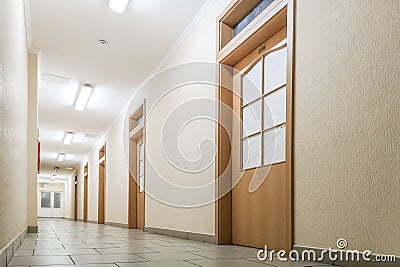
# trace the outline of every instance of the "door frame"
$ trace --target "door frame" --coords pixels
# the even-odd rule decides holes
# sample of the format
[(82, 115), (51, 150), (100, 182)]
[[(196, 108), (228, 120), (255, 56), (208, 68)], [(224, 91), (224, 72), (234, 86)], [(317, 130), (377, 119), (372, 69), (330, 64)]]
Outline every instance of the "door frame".
[(83, 210), (83, 222), (87, 222), (88, 220), (88, 176), (89, 172), (88, 168), (88, 164), (87, 162), (84, 166), (84, 178), (83, 176), (84, 184), (84, 193)]
[[(146, 115), (146, 99), (143, 103), (129, 118), (129, 136), (128, 134), (129, 142), (129, 162), (128, 185), (129, 185), (128, 192), (128, 229), (138, 229), (138, 211), (137, 207), (138, 203), (139, 181), (137, 176), (138, 172), (137, 164), (138, 160), (138, 150), (139, 140), (142, 140), (144, 147), (144, 151), (146, 146)], [(145, 226), (145, 197), (144, 199), (143, 218)], [(146, 163), (146, 157), (144, 157), (144, 166)], [(144, 168), (144, 176), (146, 176), (146, 172)], [(142, 122), (139, 121), (142, 119)]]
[(295, 0), (278, 0), (263, 12), (264, 16), (260, 16), (252, 22), (240, 33), (233, 38), (233, 30), (225, 22), (230, 15), (234, 17), (241, 12), (243, 16), (247, 13), (239, 10), (252, 1), (237, 0), (227, 7), (217, 20), (217, 48), (217, 60), (219, 64), (218, 79), (219, 84), (217, 90), (216, 98), (218, 102), (218, 124), (216, 133), (217, 151), (215, 168), (216, 186), (215, 217), (215, 244), (232, 244), (232, 189), (226, 195), (222, 190), (228, 187), (232, 188), (232, 183), (229, 177), (232, 177), (231, 158), (231, 144), (230, 139), (232, 128), (227, 129), (223, 126), (232, 125), (232, 118), (221, 112), (223, 106), (229, 106), (233, 111), (233, 71), (228, 67), (233, 67), (243, 58), (255, 50), (264, 42), (285, 26), (287, 27), (287, 83), (286, 92), (287, 96), (286, 145), (286, 169), (285, 190), (288, 197), (284, 204), (285, 222), (284, 228), (285, 232), (283, 237), (285, 245), (283, 249), (292, 250), (294, 232), (293, 223), (293, 116), (294, 51), (295, 21)]
[(106, 199), (105, 198), (106, 176), (106, 144), (99, 149), (99, 160), (98, 167), (99, 171), (98, 184), (98, 224), (105, 224), (105, 203)]
[(78, 212), (77, 214), (78, 202), (78, 174), (75, 174), (74, 179), (74, 221), (77, 221), (77, 216)]
[[(137, 139), (137, 155), (136, 159), (137, 171), (136, 173), (137, 177), (137, 184), (136, 189), (137, 191), (136, 196), (137, 202), (136, 200), (137, 208), (137, 229), (144, 230), (145, 220), (145, 212), (144, 208), (145, 204), (145, 199), (144, 192), (143, 190), (143, 195), (139, 195), (141, 194), (140, 189), (140, 146), (143, 145), (143, 150), (144, 148), (144, 141), (142, 136), (141, 138)], [(145, 185), (145, 170), (143, 170), (143, 175), (144, 183)], [(142, 205), (143, 210), (140, 213), (140, 205)], [(143, 168), (145, 168), (145, 162), (143, 158)], [(140, 217), (142, 217), (141, 219), (140, 221)]]

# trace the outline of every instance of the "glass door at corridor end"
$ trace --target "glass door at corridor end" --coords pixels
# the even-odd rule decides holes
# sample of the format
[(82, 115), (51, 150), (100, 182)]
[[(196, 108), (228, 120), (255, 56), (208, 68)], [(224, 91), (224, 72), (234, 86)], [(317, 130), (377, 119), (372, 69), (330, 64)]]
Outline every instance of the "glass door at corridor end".
[(41, 200), (40, 213), (40, 217), (58, 218), (62, 218), (63, 216), (62, 201), (62, 192), (47, 192), (41, 191), (40, 194)]

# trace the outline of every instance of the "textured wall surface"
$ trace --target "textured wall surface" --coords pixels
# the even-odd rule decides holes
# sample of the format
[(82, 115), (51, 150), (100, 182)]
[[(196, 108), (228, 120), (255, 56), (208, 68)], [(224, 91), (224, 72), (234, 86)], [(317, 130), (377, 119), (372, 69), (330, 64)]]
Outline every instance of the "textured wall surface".
[[(98, 182), (99, 172), (98, 168), (99, 154), (99, 149), (106, 143), (106, 169), (105, 206), (105, 216), (106, 222), (110, 222), (127, 224), (128, 220), (128, 173), (123, 152), (122, 133), (125, 115), (124, 109), (110, 128), (96, 145), (84, 159), (78, 171), (78, 194), (77, 215), (78, 219), (83, 219), (84, 191), (84, 165), (88, 163), (89, 174), (88, 183), (88, 220), (93, 221), (98, 221)], [(67, 197), (67, 202), (74, 203), (74, 187), (73, 183), (75, 175), (72, 175), (68, 182), (71, 192)], [(71, 206), (70, 212), (65, 214), (67, 218), (73, 218), (75, 208)]]
[(27, 223), (27, 68), (27, 48), (23, 1), (21, 0), (0, 0), (0, 250), (26, 227)]
[(297, 5), (297, 14), (295, 90), (294, 184), (295, 200), (295, 244), (316, 247), (335, 247), (337, 238), (346, 238), (351, 249), (369, 249), (377, 253), (394, 253), (400, 256), (400, 192), (400, 108), (399, 57), (400, 37), (400, 1), (396, 0), (377, 1), (371, 0), (298, 0)]
[(37, 101), (38, 83), (39, 74), (38, 73), (38, 63), (39, 55), (34, 53), (29, 53), (28, 56), (28, 135), (28, 154), (27, 158), (28, 162), (27, 177), (27, 222), (29, 226), (37, 226), (37, 217), (38, 209), (37, 202), (34, 200), (38, 197), (37, 184), (38, 148), (37, 142), (38, 130), (38, 105)]

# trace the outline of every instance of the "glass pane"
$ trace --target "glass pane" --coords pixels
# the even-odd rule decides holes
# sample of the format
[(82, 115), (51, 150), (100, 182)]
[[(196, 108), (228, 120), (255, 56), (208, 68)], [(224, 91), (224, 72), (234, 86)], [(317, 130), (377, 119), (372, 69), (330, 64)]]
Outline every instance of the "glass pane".
[(144, 116), (143, 115), (137, 119), (137, 123), (138, 125), (142, 123), (143, 123), (144, 119)]
[(263, 148), (264, 156), (264, 165), (268, 165), (276, 163), (283, 162), (286, 160), (286, 129), (285, 125), (269, 130), (264, 133), (264, 150)]
[(259, 4), (252, 10), (235, 26), (234, 27), (233, 32), (233, 36), (235, 36), (239, 33), (249, 24), (259, 15), (275, 0), (261, 0)]
[(143, 176), (144, 174), (144, 162), (142, 159), (139, 163), (139, 176)]
[(47, 192), (41, 192), (41, 207), (44, 208), (51, 208), (51, 193)]
[(262, 80), (262, 61), (260, 60), (242, 79), (242, 90), (243, 104), (249, 103), (250, 102), (260, 97), (261, 96)]
[(242, 136), (245, 137), (247, 136), (261, 131), (262, 117), (261, 119), (262, 112), (261, 103), (261, 99), (243, 108), (243, 119)]
[(54, 208), (61, 208), (61, 193), (54, 193)]
[(265, 79), (264, 84), (265, 86), (264, 93), (267, 93), (285, 84), (286, 84), (286, 71), (287, 49), (285, 48), (277, 51), (270, 54), (265, 57)]
[(144, 176), (140, 176), (139, 179), (139, 186), (140, 192), (144, 192)]
[(243, 169), (247, 169), (259, 166), (261, 165), (261, 134), (248, 138), (242, 140), (242, 165)]
[(144, 146), (142, 142), (139, 147), (139, 160), (144, 160)]
[(284, 87), (269, 95), (264, 98), (264, 129), (268, 129), (279, 124), (286, 122), (286, 87)]

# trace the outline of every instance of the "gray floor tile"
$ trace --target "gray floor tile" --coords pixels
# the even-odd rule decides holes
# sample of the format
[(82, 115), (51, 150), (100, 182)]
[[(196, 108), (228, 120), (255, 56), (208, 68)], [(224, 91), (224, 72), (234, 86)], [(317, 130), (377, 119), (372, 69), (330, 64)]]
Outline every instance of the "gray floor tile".
[(110, 254), (106, 255), (85, 255), (71, 256), (71, 257), (75, 263), (76, 264), (89, 264), (108, 263), (118, 263), (116, 262), (127, 263), (145, 261), (144, 259), (134, 254)]
[(65, 249), (91, 249), (108, 248), (116, 248), (116, 246), (112, 244), (102, 243), (98, 243), (96, 244), (88, 244), (70, 245), (64, 245)]
[(217, 259), (215, 260), (208, 259), (204, 260), (196, 260), (188, 261), (198, 266), (215, 267), (261, 267), (266, 266), (266, 265), (259, 263), (249, 261), (242, 259)]
[(10, 266), (16, 266), (27, 265), (31, 266), (42, 265), (46, 265), (57, 264), (55, 265), (64, 264), (73, 264), (73, 263), (70, 258), (71, 257), (65, 256), (23, 256), (19, 257), (13, 257), (10, 263)]
[(98, 253), (95, 249), (80, 249), (71, 248), (67, 249), (37, 249), (34, 251), (34, 255), (37, 256), (53, 256), (72, 255), (99, 255), (99, 251)]
[(157, 253), (158, 251), (153, 250), (149, 248), (143, 247), (126, 247), (122, 248), (111, 248), (99, 249), (95, 249), (102, 254), (120, 254), (139, 253)]
[(190, 253), (197, 255), (207, 258), (212, 259), (230, 259), (247, 258), (251, 256), (247, 253), (237, 251), (231, 250), (233, 251), (223, 250), (218, 250), (214, 251), (208, 251), (192, 252)]
[(184, 261), (169, 261), (165, 262), (150, 262), (130, 263), (119, 263), (117, 264), (121, 267), (194, 267), (196, 266), (192, 264)]
[(178, 261), (187, 260), (204, 259), (204, 257), (190, 253), (182, 252), (179, 253), (150, 253), (140, 254), (140, 258), (141, 257), (149, 261)]
[(14, 256), (33, 256), (33, 251), (35, 250), (31, 249), (19, 249)]
[(158, 252), (168, 253), (179, 252), (202, 252), (206, 251), (205, 249), (188, 246), (183, 246), (185, 247), (153, 247), (154, 250)]

